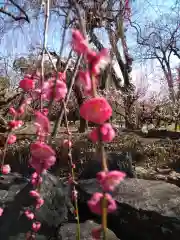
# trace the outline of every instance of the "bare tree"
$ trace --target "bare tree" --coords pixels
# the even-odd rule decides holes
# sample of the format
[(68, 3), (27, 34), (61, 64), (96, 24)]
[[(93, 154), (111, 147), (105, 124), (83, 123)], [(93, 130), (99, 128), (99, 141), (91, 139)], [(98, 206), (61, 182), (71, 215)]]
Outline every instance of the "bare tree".
[[(115, 87), (119, 90), (121, 90), (125, 97), (124, 103), (127, 109), (126, 126), (129, 128), (133, 128), (134, 122), (135, 120), (134, 115), (134, 111), (132, 102), (134, 102), (134, 95), (133, 93), (135, 89), (131, 81), (131, 76), (132, 64), (133, 60), (129, 53), (127, 45), (125, 33), (124, 28), (124, 22), (129, 20), (130, 14), (130, 6), (126, 3), (122, 1), (115, 1), (111, 0), (105, 1), (98, 0), (100, 1), (78, 1), (78, 3), (75, 1), (69, 1), (72, 7), (72, 18), (71, 23), (82, 30), (88, 34), (91, 42), (93, 43), (98, 50), (100, 50), (104, 47), (101, 41), (95, 33), (96, 29), (103, 29), (103, 31), (108, 33), (111, 50), (112, 57), (117, 63), (120, 69), (122, 74), (122, 78), (116, 74), (115, 70), (111, 65), (104, 74), (101, 89), (102, 89), (106, 86), (106, 82), (109, 76), (113, 80)], [(77, 95), (79, 99), (79, 103), (82, 103), (83, 99), (78, 89), (76, 89)], [(120, 42), (122, 46), (123, 52), (119, 51), (118, 45)], [(79, 25), (77, 20), (81, 20)]]
[(146, 24), (142, 27), (136, 22), (130, 22), (132, 27), (136, 30), (137, 38), (138, 49), (140, 49), (140, 57), (142, 60), (155, 59), (158, 61), (164, 74), (164, 76), (167, 82), (168, 86), (170, 99), (174, 102), (176, 98), (174, 87), (174, 81), (172, 69), (172, 58), (174, 54), (179, 60), (180, 54), (180, 47), (179, 49), (180, 43), (180, 13), (179, 11), (174, 14), (174, 12), (170, 12), (161, 16), (156, 20), (150, 22)]

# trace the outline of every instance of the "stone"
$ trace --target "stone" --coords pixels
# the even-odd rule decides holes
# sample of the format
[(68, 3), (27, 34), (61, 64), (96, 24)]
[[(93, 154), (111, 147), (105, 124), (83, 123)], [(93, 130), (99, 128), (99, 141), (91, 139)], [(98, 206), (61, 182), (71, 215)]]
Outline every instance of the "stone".
[(137, 131), (138, 135), (149, 138), (162, 138), (166, 139), (164, 138), (175, 139), (179, 139), (180, 137), (180, 132), (168, 131), (166, 129), (162, 129), (158, 130), (156, 129), (152, 129), (147, 132), (149, 133), (143, 134), (142, 132), (138, 132)]
[(167, 176), (162, 174), (156, 174), (155, 177), (157, 180), (165, 180), (166, 181), (167, 180)]
[(157, 168), (156, 171), (162, 174), (167, 174), (171, 172), (173, 170), (171, 168), (167, 168), (161, 169), (163, 168)]
[[(0, 205), (4, 210), (3, 214), (0, 218), (0, 239), (7, 240), (13, 240), (26, 239), (25, 234), (31, 229), (32, 221), (28, 220), (24, 214), (25, 209), (33, 209), (34, 204), (34, 200), (29, 196), (29, 191), (33, 189), (33, 188), (28, 179), (24, 178), (20, 175), (12, 173), (8, 175), (0, 177)], [(35, 211), (36, 220), (41, 222), (42, 224), (41, 230), (37, 234), (36, 239), (42, 240), (49, 239), (48, 237), (53, 237), (57, 240), (58, 238), (56, 235), (61, 224), (67, 221), (68, 217), (67, 201), (68, 192), (68, 188), (57, 178), (48, 173), (43, 176), (43, 182), (41, 186), (41, 195), (45, 202), (43, 206), (39, 209)]]
[[(83, 223), (80, 223), (80, 240), (92, 240), (92, 235), (91, 233), (94, 228), (97, 228), (102, 226), (98, 224), (93, 221), (89, 220), (88, 220)], [(62, 240), (74, 240), (76, 235), (77, 228), (77, 224), (75, 223), (67, 223), (62, 226), (60, 230), (60, 234), (59, 235), (61, 236)], [(107, 229), (107, 236), (106, 240), (120, 240), (116, 236), (111, 230)]]
[[(122, 152), (119, 153), (115, 152), (109, 152), (108, 154), (107, 152), (107, 157), (108, 169), (111, 170), (117, 170), (122, 171), (126, 173), (127, 177), (131, 178), (136, 177), (135, 171), (132, 164), (132, 157), (130, 153)], [(95, 178), (97, 173), (100, 171), (102, 171), (102, 165), (100, 159), (100, 157), (95, 156), (94, 158), (89, 160), (84, 166), (84, 168), (79, 177), (79, 179), (88, 179)]]
[(145, 178), (149, 175), (149, 171), (143, 167), (139, 166), (138, 165), (135, 169), (136, 173), (138, 178)]
[[(177, 186), (162, 181), (158, 181), (126, 178), (123, 182), (121, 182), (113, 194), (112, 194), (117, 203), (117, 212), (108, 215), (108, 228), (112, 230), (121, 240), (132, 240), (136, 239), (141, 240), (156, 240), (154, 239), (163, 240), (178, 240), (180, 235), (180, 190)], [(101, 189), (95, 178), (90, 180), (81, 180), (77, 186), (79, 198), (79, 209), (81, 214), (86, 213), (87, 216), (90, 212), (87, 205), (87, 201), (94, 192), (101, 192)], [(97, 219), (99, 217), (91, 213), (91, 218)]]

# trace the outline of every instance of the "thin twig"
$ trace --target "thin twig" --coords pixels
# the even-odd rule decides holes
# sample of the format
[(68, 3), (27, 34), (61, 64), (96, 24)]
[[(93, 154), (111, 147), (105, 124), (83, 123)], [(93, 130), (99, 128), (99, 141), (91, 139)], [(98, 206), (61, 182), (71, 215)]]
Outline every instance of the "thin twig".
[(30, 22), (29, 18), (27, 14), (22, 7), (19, 6), (15, 1), (11, 0), (8, 0), (17, 8), (19, 8), (17, 9), (25, 15), (23, 16), (16, 16), (2, 8), (0, 8), (0, 12), (11, 17), (12, 18), (16, 21), (23, 20), (27, 21), (29, 24)]
[[(73, 188), (72, 190), (75, 196), (74, 195), (75, 207), (75, 211), (77, 223), (77, 231), (76, 240), (80, 240), (80, 222), (79, 215), (78, 202), (77, 198), (76, 193), (77, 192), (75, 186), (75, 174), (73, 161), (72, 156), (72, 147), (69, 145), (68, 146), (68, 155), (69, 165), (71, 173)], [(62, 103), (64, 112), (65, 120), (66, 129), (68, 134), (68, 139), (69, 143), (72, 141), (72, 137), (70, 133), (68, 122), (66, 110), (66, 105), (64, 101)]]
[(71, 49), (68, 56), (65, 67), (64, 72), (66, 72), (69, 66), (72, 55), (72, 49)]
[[(58, 76), (58, 70), (54, 63), (53, 62), (52, 58), (48, 50), (46, 48), (46, 51), (50, 60), (57, 75), (56, 76), (55, 82), (56, 80), (57, 82)], [(67, 59), (64, 71), (65, 74), (69, 66), (71, 56), (72, 52), (72, 49), (69, 54), (68, 59)], [(52, 99), (49, 101), (48, 107), (49, 111), (49, 116), (51, 112), (51, 111), (54, 98), (53, 96)], [(54, 83), (53, 95), (55, 94), (55, 89), (56, 85)]]
[[(48, 34), (48, 29), (49, 13), (49, 0), (46, 0), (45, 11), (44, 29), (44, 33), (43, 38), (44, 36), (43, 43), (42, 55), (41, 64), (41, 89), (43, 88), (44, 80), (44, 61), (46, 49)], [(40, 105), (40, 109), (42, 112), (43, 106), (43, 96), (41, 92)]]
[(46, 47), (45, 50), (47, 54), (52, 65), (55, 71), (57, 72), (57, 69), (55, 64), (54, 63), (51, 55), (47, 49)]
[(49, 111), (50, 114), (53, 102), (56, 89), (57, 82), (58, 78), (58, 68), (60, 63), (63, 50), (65, 38), (67, 27), (69, 20), (69, 18), (70, 10), (69, 10), (65, 19), (65, 24), (63, 33), (62, 38), (61, 46), (60, 49), (60, 53), (57, 59), (56, 66), (55, 68), (53, 64), (53, 66), (55, 70), (56, 74), (56, 77), (53, 89), (53, 96), (50, 102), (49, 103), (48, 107)]
[(86, 29), (84, 20), (80, 11), (80, 9), (79, 5), (76, 0), (69, 0), (70, 3), (73, 4), (76, 11), (77, 15), (79, 19), (80, 27), (80, 29), (86, 39), (87, 34), (86, 33)]
[[(70, 86), (68, 90), (68, 93), (66, 97), (65, 104), (67, 105), (69, 101), (72, 90), (77, 74), (79, 67), (82, 57), (83, 56), (79, 56), (76, 63), (74, 72), (72, 77)], [(64, 115), (64, 110), (62, 106), (58, 117), (55, 123), (51, 136), (52, 138), (56, 136), (58, 128), (59, 124), (60, 125)]]
[(61, 60), (62, 55), (64, 46), (65, 39), (67, 30), (68, 23), (69, 21), (70, 9), (69, 7), (64, 23), (64, 28), (62, 36), (61, 46), (60, 47), (60, 51), (56, 65), (57, 70), (58, 68), (58, 66)]

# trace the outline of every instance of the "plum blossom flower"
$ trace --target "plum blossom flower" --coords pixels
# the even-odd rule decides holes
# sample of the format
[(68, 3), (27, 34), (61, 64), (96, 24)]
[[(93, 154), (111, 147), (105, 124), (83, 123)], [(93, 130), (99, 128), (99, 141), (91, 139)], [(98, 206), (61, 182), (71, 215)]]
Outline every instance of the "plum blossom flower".
[(40, 198), (40, 196), (39, 192), (35, 191), (36, 190), (31, 190), (29, 193), (31, 197), (38, 198)]
[(70, 140), (66, 139), (64, 139), (63, 142), (63, 146), (69, 148), (73, 147), (72, 146), (72, 142)]
[(98, 142), (99, 140), (99, 131), (100, 129), (101, 137), (102, 141), (105, 142), (111, 142), (115, 136), (115, 132), (111, 124), (110, 123), (106, 123), (101, 126), (94, 129), (90, 132), (89, 137), (93, 142)]
[(65, 97), (67, 93), (67, 88), (66, 83), (58, 79), (56, 82), (56, 86), (54, 91), (55, 79), (56, 78), (53, 78), (49, 79), (46, 83), (45, 81), (44, 85), (42, 89), (43, 98), (49, 101), (53, 99), (53, 100), (58, 101), (59, 101), (65, 98)]
[(41, 223), (39, 222), (34, 222), (32, 225), (32, 229), (34, 232), (38, 232), (41, 227)]
[(30, 147), (30, 151), (32, 156), (33, 157), (37, 158), (42, 159), (48, 158), (52, 156), (55, 156), (55, 152), (50, 146), (45, 143), (36, 141), (37, 142), (32, 143)]
[(66, 73), (64, 72), (58, 72), (58, 77), (57, 77), (57, 73), (56, 72), (53, 76), (55, 80), (56, 78), (56, 76), (58, 80), (60, 80), (64, 82), (66, 82)]
[(36, 172), (34, 172), (31, 176), (31, 182), (33, 185), (37, 185), (41, 183), (42, 183), (42, 177)]
[(37, 200), (36, 209), (38, 209), (44, 204), (44, 200), (42, 198), (38, 198)]
[(17, 114), (17, 113), (15, 109), (13, 108), (15, 107), (10, 107), (9, 110), (9, 114), (11, 114), (14, 118)]
[(0, 215), (1, 217), (4, 211), (4, 209), (2, 208), (0, 208)]
[(110, 60), (110, 55), (108, 49), (105, 48), (103, 49), (98, 53), (95, 56), (95, 53), (93, 58), (92, 55), (90, 59), (91, 71), (94, 76), (99, 75), (101, 70), (104, 70), (107, 65), (109, 64)]
[(30, 97), (26, 98), (23, 102), (23, 104), (27, 105), (31, 104), (32, 100), (32, 99), (33, 98)]
[[(29, 162), (31, 166), (35, 169), (37, 173), (41, 173), (48, 169), (53, 165), (54, 165), (56, 160), (55, 156), (51, 156), (47, 158), (36, 158), (34, 157), (30, 158)], [(34, 180), (33, 182), (35, 182)]]
[(85, 58), (90, 65), (92, 74), (96, 76), (97, 75), (100, 73), (100, 70), (105, 68), (110, 61), (110, 55), (108, 49), (105, 48), (103, 49), (98, 53), (90, 49), (88, 45), (87, 39), (83, 36), (79, 30), (72, 30), (72, 46), (73, 50), (77, 52), (79, 55), (82, 54), (83, 54)]
[(53, 165), (54, 165), (55, 161), (56, 161), (55, 152), (51, 147), (43, 142), (38, 142), (38, 141), (36, 142), (31, 144), (30, 149), (31, 154), (31, 158), (29, 161), (30, 165), (35, 169), (37, 173), (41, 173), (48, 169)]
[(96, 97), (94, 98), (86, 100), (81, 106), (80, 109), (80, 114), (85, 120), (98, 124), (102, 124), (110, 118), (112, 114), (112, 109), (111, 107), (105, 98), (101, 97)]
[(3, 165), (1, 166), (1, 170), (2, 174), (6, 175), (10, 173), (11, 169), (10, 165), (6, 164), (8, 165)]
[(35, 87), (35, 83), (33, 79), (28, 78), (24, 78), (24, 79), (20, 81), (19, 86), (22, 90), (23, 89), (26, 93), (27, 92), (34, 89)]
[(24, 114), (26, 105), (24, 104), (22, 104), (17, 111), (17, 115), (20, 116), (22, 116)]
[(48, 118), (44, 114), (39, 111), (36, 111), (35, 114), (35, 124), (38, 128), (38, 129), (41, 133), (48, 134), (50, 130), (50, 123)]
[(118, 171), (114, 170), (116, 171), (110, 171), (108, 172), (102, 171), (98, 173), (97, 174), (97, 179), (102, 187), (104, 191), (112, 191), (110, 192), (114, 191), (115, 187), (125, 178), (126, 174), (124, 172)]
[(72, 193), (72, 199), (73, 201), (77, 199), (78, 197), (78, 192), (75, 190), (73, 190)]
[(89, 72), (90, 71), (79, 71), (78, 76), (78, 83), (82, 85), (83, 89), (86, 91), (90, 91), (92, 88), (92, 83), (91, 78)]
[(40, 176), (39, 175), (37, 172), (34, 172), (33, 174), (32, 172), (31, 179), (36, 179)]
[(92, 231), (92, 234), (93, 240), (97, 240), (101, 239), (101, 237), (102, 227), (96, 227), (98, 228), (94, 228)]
[(9, 121), (8, 124), (11, 129), (16, 129), (22, 126), (23, 125), (23, 121), (21, 120), (11, 120), (13, 121)]
[[(79, 71), (77, 85), (78, 83), (81, 87), (82, 85), (84, 95), (87, 96), (93, 96), (93, 87), (91, 77), (89, 71)], [(93, 75), (93, 78), (94, 82), (96, 88), (98, 84), (98, 79), (94, 76)]]
[(86, 54), (89, 48), (87, 40), (86, 40), (79, 30), (72, 30), (72, 46), (73, 50), (79, 54)]
[(15, 135), (11, 134), (8, 136), (7, 142), (8, 144), (12, 144), (16, 142), (17, 137)]
[(49, 112), (48, 108), (43, 108), (43, 111), (42, 111), (45, 116), (47, 116)]
[(24, 212), (25, 214), (28, 219), (33, 220), (35, 216), (34, 217), (34, 213), (33, 213), (29, 210), (27, 210)]
[[(101, 204), (103, 196), (103, 195), (104, 194), (96, 192), (98, 193), (94, 193), (91, 198), (88, 202), (88, 205), (90, 209), (92, 212), (97, 214), (100, 215), (102, 214), (102, 208)], [(106, 193), (105, 195), (107, 203), (107, 212), (110, 213), (116, 210), (117, 206), (116, 208), (116, 203), (115, 201), (110, 194)]]

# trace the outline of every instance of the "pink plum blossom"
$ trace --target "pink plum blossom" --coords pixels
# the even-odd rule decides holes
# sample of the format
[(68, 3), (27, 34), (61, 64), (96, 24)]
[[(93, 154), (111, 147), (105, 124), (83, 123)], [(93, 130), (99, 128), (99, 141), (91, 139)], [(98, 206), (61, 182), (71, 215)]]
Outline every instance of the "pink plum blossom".
[(102, 124), (110, 118), (112, 114), (112, 109), (111, 107), (105, 98), (101, 97), (97, 97), (86, 100), (80, 107), (80, 114), (85, 120), (98, 124)]
[[(44, 99), (49, 101), (53, 99), (53, 100), (58, 101), (59, 101), (65, 98), (65, 97), (67, 93), (67, 88), (66, 83), (60, 80), (57, 80), (56, 83), (56, 87), (55, 84), (55, 80), (56, 79), (52, 78), (50, 79), (46, 82), (45, 82), (43, 87), (42, 90), (43, 97)], [(54, 88), (55, 85), (55, 90)]]
[(38, 232), (41, 227), (41, 223), (39, 222), (34, 222), (32, 225), (32, 229), (34, 232)]
[(0, 208), (0, 216), (2, 216), (4, 211), (4, 209), (2, 208)]
[(19, 86), (19, 87), (25, 91), (26, 92), (27, 92), (34, 89), (35, 87), (35, 83), (33, 79), (25, 78), (24, 79), (20, 81)]
[[(90, 132), (89, 137), (93, 142), (98, 142), (99, 140), (99, 135), (101, 133), (101, 140), (104, 142), (110, 142), (114, 139), (115, 135), (115, 132), (111, 124), (110, 123), (106, 123), (101, 126), (94, 129)], [(99, 127), (100, 129), (100, 133), (99, 132)]]
[(22, 126), (24, 122), (21, 120), (11, 120), (13, 121), (9, 121), (8, 124), (11, 129), (16, 129)]
[(17, 137), (15, 135), (11, 134), (8, 136), (7, 142), (8, 144), (12, 144), (16, 142)]
[(1, 166), (1, 170), (2, 174), (6, 175), (10, 173), (11, 169), (10, 165), (6, 164), (8, 165), (3, 165)]
[[(102, 214), (102, 201), (103, 195), (104, 194), (96, 192), (98, 193), (94, 193), (91, 198), (88, 202), (88, 205), (90, 209), (92, 212), (97, 214), (100, 215)], [(116, 203), (115, 201), (110, 194), (106, 193), (105, 195), (107, 203), (107, 212), (110, 213), (116, 210)]]
[(115, 187), (125, 178), (126, 174), (124, 172), (118, 171), (114, 170), (116, 171), (112, 171), (106, 172), (104, 171), (97, 173), (97, 179), (102, 187), (104, 191), (114, 191)]
[(30, 147), (31, 156), (34, 158), (41, 159), (46, 159), (52, 156), (55, 156), (55, 151), (50, 147), (52, 146), (46, 145), (48, 144), (41, 142), (37, 141), (33, 143), (32, 143)]
[(26, 210), (25, 213), (26, 217), (31, 220), (35, 219), (34, 218), (34, 212), (33, 214), (30, 210)]
[(40, 198), (40, 196), (39, 192), (35, 191), (36, 190), (31, 190), (29, 193), (31, 197), (38, 198)]
[(15, 107), (10, 107), (9, 110), (9, 114), (11, 114), (14, 118), (17, 114), (17, 113), (15, 109), (13, 108)]
[(39, 111), (36, 111), (35, 114), (35, 124), (38, 128), (38, 129), (42, 134), (45, 133), (43, 134), (48, 134), (50, 131), (50, 124), (49, 120), (46, 115), (45, 115)]
[(83, 36), (79, 30), (72, 30), (72, 46), (73, 50), (79, 54), (86, 54), (89, 48), (88, 43), (84, 36)]

